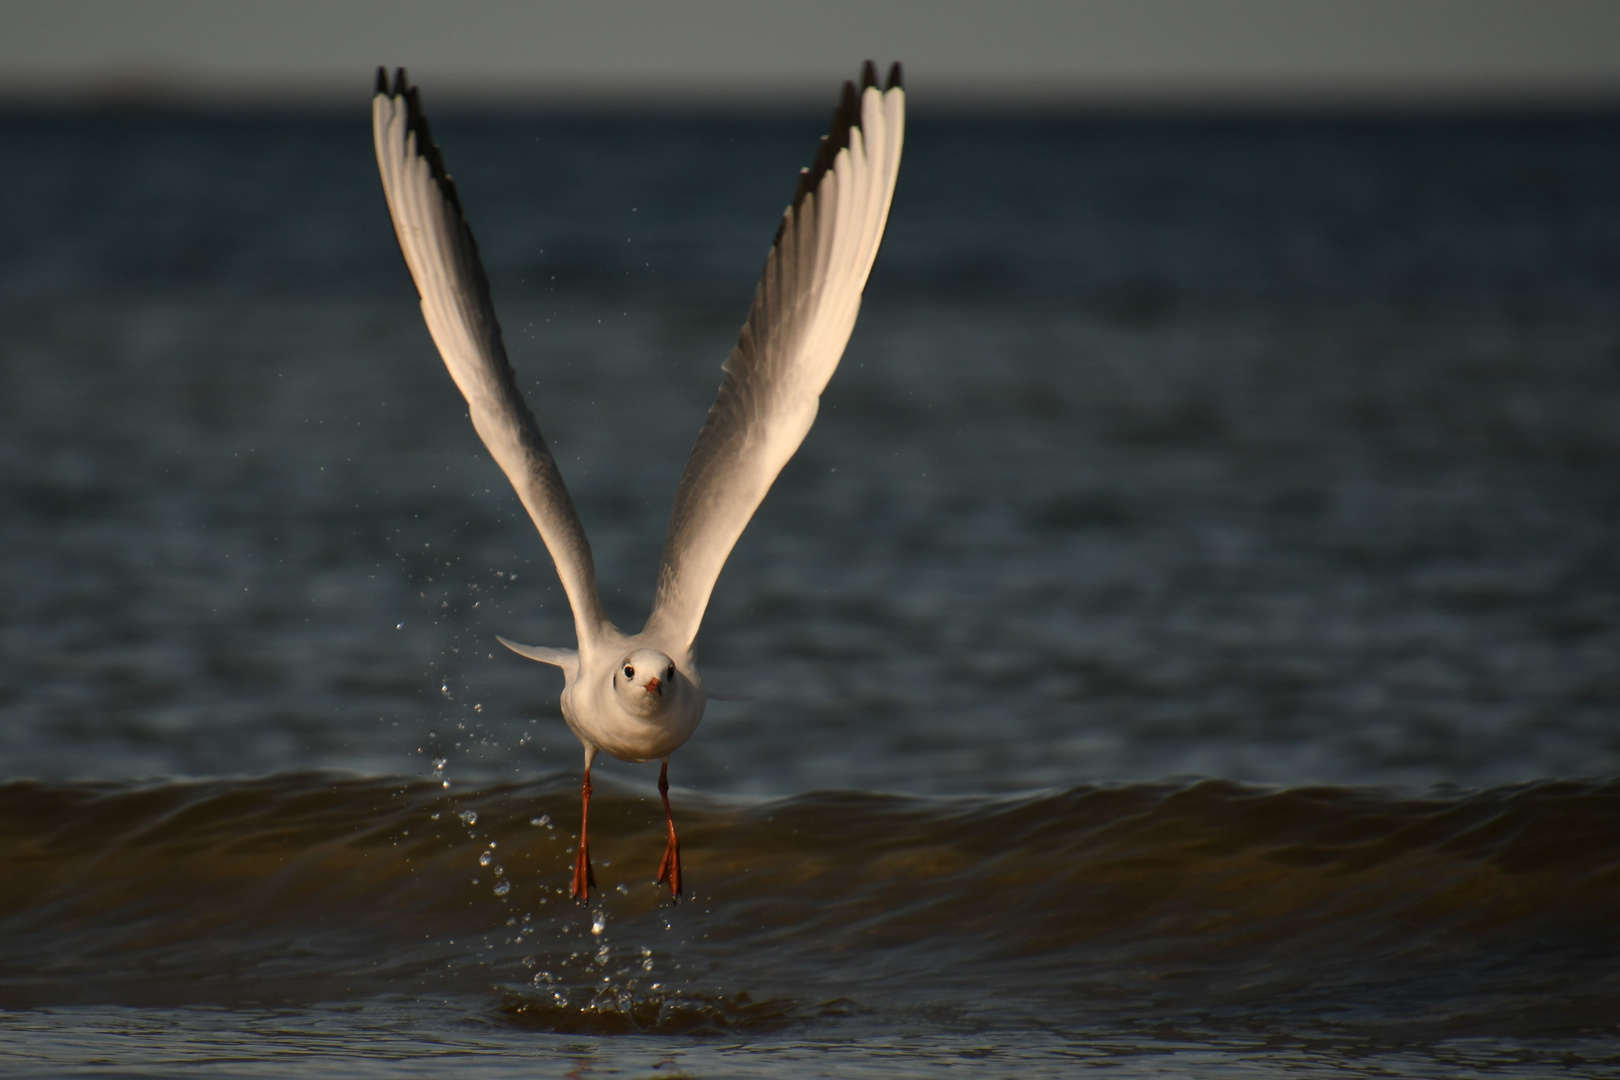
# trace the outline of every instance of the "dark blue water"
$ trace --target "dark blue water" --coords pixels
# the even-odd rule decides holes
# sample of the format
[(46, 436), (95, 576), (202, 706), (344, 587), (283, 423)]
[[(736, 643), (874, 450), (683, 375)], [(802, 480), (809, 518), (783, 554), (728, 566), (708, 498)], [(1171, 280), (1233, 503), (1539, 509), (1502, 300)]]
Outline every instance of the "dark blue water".
[[(991, 1076), (1109, 1066), (1117, 1075), (1545, 1075), (1616, 1067), (1620, 847), (1620, 442), (1620, 126), (1608, 118), (1391, 123), (961, 122), (914, 116), (891, 224), (851, 346), (815, 426), (727, 565), (699, 642), (708, 683), (752, 701), (716, 704), (671, 769), (694, 903), (666, 908), (653, 891), (661, 815), (646, 767), (604, 768), (597, 909), (564, 903), (579, 750), (556, 716), (557, 675), (495, 647), (493, 636), (568, 645), (572, 624), (539, 540), (476, 438), (426, 335), (381, 202), (363, 108), (347, 119), (11, 117), (0, 121), (11, 164), (0, 177), (0, 890), (0, 1047), (35, 1071), (411, 1073), (682, 1070), (689, 1075), (902, 1075), (938, 1065)], [(820, 116), (741, 121), (440, 117), (435, 125), (487, 261), (515, 363), (590, 531), (610, 613), (624, 626), (644, 618), (673, 489)]]

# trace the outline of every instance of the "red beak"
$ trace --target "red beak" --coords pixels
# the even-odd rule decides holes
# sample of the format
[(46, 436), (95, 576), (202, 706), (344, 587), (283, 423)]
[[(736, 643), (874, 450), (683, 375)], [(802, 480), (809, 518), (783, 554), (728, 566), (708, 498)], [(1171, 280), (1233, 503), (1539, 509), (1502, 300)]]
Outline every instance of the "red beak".
[(647, 693), (659, 693), (661, 684), (659, 678), (653, 677), (643, 686)]

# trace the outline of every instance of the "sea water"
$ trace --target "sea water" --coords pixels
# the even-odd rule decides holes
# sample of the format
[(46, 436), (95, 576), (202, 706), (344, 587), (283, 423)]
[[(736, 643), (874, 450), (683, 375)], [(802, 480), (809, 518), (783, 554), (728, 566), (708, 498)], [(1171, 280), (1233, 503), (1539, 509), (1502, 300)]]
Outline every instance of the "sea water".
[[(887, 241), (817, 424), (732, 555), (706, 619), (698, 657), (719, 701), (670, 765), (689, 898), (675, 907), (652, 884), (664, 838), (652, 767), (598, 764), (592, 835), (601, 896), (587, 907), (568, 901), (581, 752), (556, 715), (560, 676), (493, 641), (572, 645), (572, 621), (542, 545), (476, 436), (424, 328), (382, 204), (363, 104), (341, 118), (9, 115), (0, 220), (0, 1054), (18, 1072), (123, 1074), (893, 1076), (946, 1068), (973, 1075), (1538, 1076), (1620, 1063), (1620, 125), (1609, 119), (1338, 121), (913, 119)], [(820, 117), (447, 116), (435, 126), (488, 265), (512, 360), (589, 530), (609, 614), (629, 629), (645, 618), (674, 487)]]

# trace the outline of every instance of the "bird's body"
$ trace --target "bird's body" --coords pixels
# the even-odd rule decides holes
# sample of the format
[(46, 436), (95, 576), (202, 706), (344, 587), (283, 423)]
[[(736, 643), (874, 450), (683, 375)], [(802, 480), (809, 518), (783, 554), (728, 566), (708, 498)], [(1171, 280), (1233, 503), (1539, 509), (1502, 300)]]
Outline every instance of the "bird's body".
[[(652, 639), (645, 633), (628, 637), (609, 628), (587, 653), (573, 652), (561, 665), (566, 680), (560, 703), (565, 721), (581, 742), (627, 762), (643, 762), (665, 758), (687, 740), (701, 721), (707, 700), (696, 665), (688, 654), (676, 659), (670, 655), (673, 645)], [(510, 645), (517, 653), (528, 654), (526, 647)]]
[(390, 213), (429, 328), (480, 436), (514, 487), (552, 555), (573, 612), (578, 647), (570, 649), (502, 643), (521, 655), (562, 668), (565, 680), (560, 710), (585, 751), (581, 834), (572, 889), (583, 898), (594, 883), (586, 836), (592, 763), (598, 751), (632, 762), (657, 760), (670, 838), (658, 879), (681, 893), (679, 848), (667, 797), (667, 758), (689, 738), (702, 719), (707, 698), (694, 658), (694, 643), (712, 590), (729, 553), (777, 475), (805, 437), (855, 323), (864, 286), (881, 240), (898, 170), (904, 122), (904, 97), (896, 64), (884, 89), (868, 63), (859, 92), (849, 83), (813, 165), (805, 170), (772, 247), (746, 325), (724, 366), (721, 389), (683, 472), (665, 542), (654, 609), (641, 633), (627, 635), (609, 621), (600, 603), (590, 547), (554, 460), (515, 383), (475, 242), (413, 89), (399, 70), (391, 90), (381, 69), (373, 105), (376, 152)]

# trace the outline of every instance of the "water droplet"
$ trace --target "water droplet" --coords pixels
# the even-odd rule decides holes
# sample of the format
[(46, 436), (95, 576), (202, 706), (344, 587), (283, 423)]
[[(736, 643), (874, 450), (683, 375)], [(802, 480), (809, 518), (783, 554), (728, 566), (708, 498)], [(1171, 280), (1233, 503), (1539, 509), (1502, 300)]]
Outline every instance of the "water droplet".
[(474, 710), (477, 714), (482, 712), (482, 704), (475, 704)]
[(396, 630), (401, 630), (403, 627), (403, 622), (396, 623)]
[(531, 818), (529, 823), (533, 826), (539, 827), (549, 825), (551, 820), (549, 815), (539, 815), (541, 816)]
[(598, 949), (595, 955), (596, 962), (600, 965), (606, 965), (610, 955), (610, 950), (608, 945), (604, 942)]
[(511, 882), (504, 880), (500, 880), (494, 888), (494, 894), (498, 896), (503, 896), (510, 892)]
[(461, 820), (463, 824), (470, 827), (476, 824), (479, 816), (475, 810), (464, 810), (457, 813), (457, 817)]
[(591, 927), (591, 931), (593, 935), (600, 935), (605, 931), (606, 925), (606, 920), (605, 913), (599, 911), (594, 915)]
[(442, 771), (447, 764), (447, 758), (440, 757), (433, 759), (432, 766), (437, 771)]
[(441, 816), (440, 812), (435, 812), (430, 815), (430, 820), (436, 821), (440, 820)]
[(488, 866), (492, 860), (492, 856), (490, 852), (486, 851), (481, 854), (478, 861), (481, 866)]

